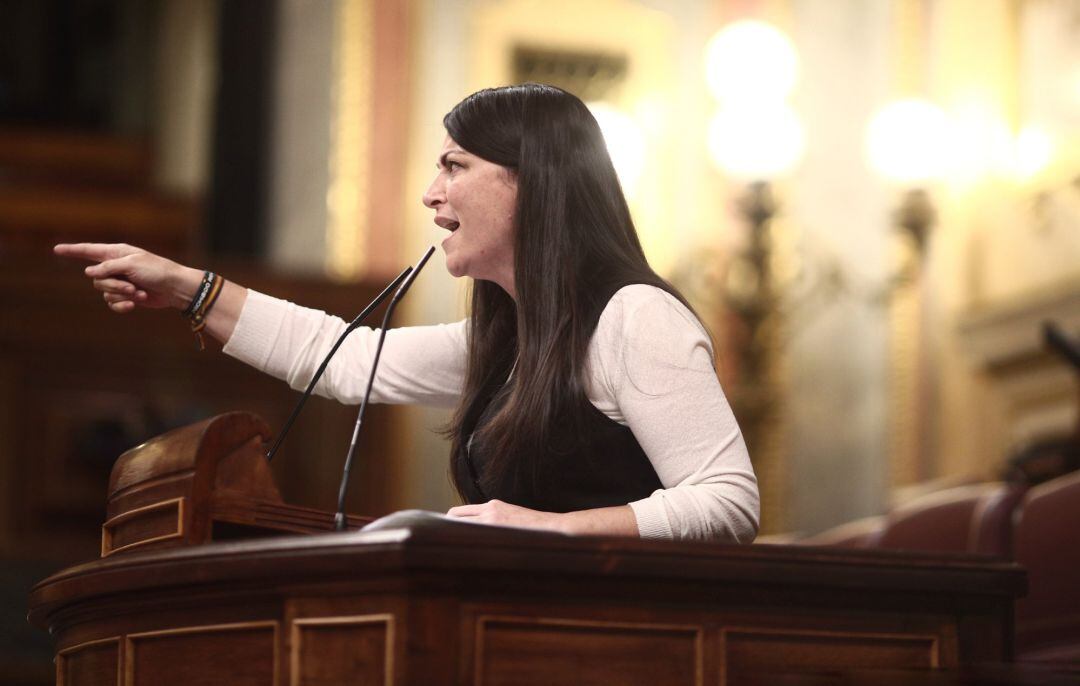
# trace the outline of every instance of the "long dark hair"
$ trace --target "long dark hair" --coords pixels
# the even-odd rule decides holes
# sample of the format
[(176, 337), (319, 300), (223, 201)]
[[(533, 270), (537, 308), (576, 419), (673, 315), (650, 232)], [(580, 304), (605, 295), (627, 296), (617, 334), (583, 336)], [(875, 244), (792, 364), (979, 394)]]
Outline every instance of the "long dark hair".
[[(541, 467), (544, 453), (571, 436), (582, 419), (582, 401), (586, 401), (586, 362), (588, 345), (601, 311), (617, 288), (632, 283), (651, 284), (682, 298), (649, 267), (597, 122), (581, 100), (560, 89), (538, 83), (482, 90), (467, 97), (446, 115), (443, 123), (450, 137), (466, 151), (510, 170), (517, 178), (517, 196), (514, 224), (514, 278), (516, 302), (494, 282), (475, 281), (471, 290), (467, 372), (460, 405), (447, 431), (452, 440), (452, 476), (459, 493), (465, 493), (458, 468), (471, 437), (482, 442), (488, 457), (479, 484), (500, 483), (508, 474), (518, 481), (533, 478)], [(500, 390), (506, 394), (501, 408), (476, 426), (486, 407)]]

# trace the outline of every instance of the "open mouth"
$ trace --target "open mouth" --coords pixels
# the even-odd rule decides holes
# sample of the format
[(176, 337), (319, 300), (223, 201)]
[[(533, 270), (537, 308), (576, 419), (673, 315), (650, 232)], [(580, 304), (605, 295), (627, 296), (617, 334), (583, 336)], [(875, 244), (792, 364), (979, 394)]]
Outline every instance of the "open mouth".
[(452, 232), (456, 231), (459, 227), (461, 223), (454, 221), (447, 223), (445, 228)]

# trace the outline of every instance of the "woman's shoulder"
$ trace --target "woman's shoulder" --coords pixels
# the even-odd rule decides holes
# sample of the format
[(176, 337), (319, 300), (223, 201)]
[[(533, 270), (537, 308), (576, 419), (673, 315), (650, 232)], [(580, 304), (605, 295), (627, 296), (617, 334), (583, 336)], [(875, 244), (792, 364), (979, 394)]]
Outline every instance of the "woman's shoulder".
[(615, 291), (609, 301), (609, 305), (617, 303), (636, 305), (653, 302), (671, 302), (681, 304), (677, 297), (660, 287), (644, 283), (632, 283), (623, 286)]
[(694, 313), (675, 295), (659, 287), (650, 284), (636, 283), (623, 286), (613, 294), (601, 314), (600, 325), (613, 326), (624, 330), (629, 327), (661, 325), (665, 323), (676, 325), (679, 329), (689, 326), (704, 333), (704, 327)]
[(676, 296), (657, 286), (637, 283), (624, 286), (615, 292), (606, 305), (597, 324), (592, 343), (594, 353), (620, 356), (648, 352), (652, 355), (669, 356), (699, 346), (712, 350), (711, 337), (696, 315)]
[(596, 378), (593, 387), (606, 388), (614, 398), (627, 389), (646, 394), (664, 394), (685, 381), (682, 375), (688, 372), (712, 372), (713, 347), (710, 336), (693, 312), (674, 295), (661, 288), (645, 284), (633, 284), (622, 287), (610, 298), (601, 316), (590, 344), (590, 371)]

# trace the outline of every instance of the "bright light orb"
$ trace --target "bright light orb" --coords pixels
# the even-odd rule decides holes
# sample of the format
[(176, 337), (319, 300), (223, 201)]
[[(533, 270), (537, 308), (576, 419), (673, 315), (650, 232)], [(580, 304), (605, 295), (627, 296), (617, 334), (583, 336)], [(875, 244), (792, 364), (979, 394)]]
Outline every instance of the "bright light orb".
[(1048, 167), (1053, 157), (1053, 142), (1048, 134), (1043, 130), (1034, 126), (1025, 126), (1016, 137), (1014, 152), (1015, 156), (1014, 165), (1014, 173), (1022, 180), (1030, 180)]
[(753, 107), (726, 107), (717, 112), (710, 123), (708, 134), (708, 148), (713, 163), (729, 176), (746, 181), (761, 181), (774, 179), (790, 171), (802, 157), (805, 144), (803, 130), (796, 113), (784, 104), (765, 108)]
[(886, 178), (901, 183), (919, 183), (938, 178), (944, 173), (948, 162), (949, 136), (949, 120), (941, 109), (928, 101), (913, 99), (894, 102), (881, 109), (873, 118), (868, 126), (866, 140), (867, 153), (871, 166)]
[(712, 37), (707, 44), (705, 52), (706, 79), (713, 96), (722, 103), (734, 103), (752, 100), (781, 101), (789, 95), (796, 81), (798, 70), (798, 59), (793, 45), (788, 37), (772, 25), (756, 20), (741, 20), (728, 25)]
[(992, 176), (1008, 178), (1015, 173), (1015, 141), (1009, 126), (996, 108), (984, 102), (972, 101), (950, 109), (951, 131), (949, 136), (951, 158), (948, 172), (952, 182), (962, 186), (976, 184), (979, 180)]
[(604, 138), (607, 149), (625, 194), (631, 199), (634, 195), (644, 166), (646, 149), (645, 139), (642, 130), (629, 115), (604, 103), (595, 102), (586, 104), (596, 119)]

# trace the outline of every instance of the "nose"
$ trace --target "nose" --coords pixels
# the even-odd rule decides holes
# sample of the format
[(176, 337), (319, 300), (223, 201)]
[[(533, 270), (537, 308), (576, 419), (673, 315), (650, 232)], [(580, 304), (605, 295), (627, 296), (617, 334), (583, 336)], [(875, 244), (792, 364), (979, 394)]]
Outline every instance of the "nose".
[(427, 190), (424, 194), (422, 200), (425, 206), (432, 209), (436, 209), (445, 202), (445, 192), (442, 173), (439, 173), (432, 182)]

